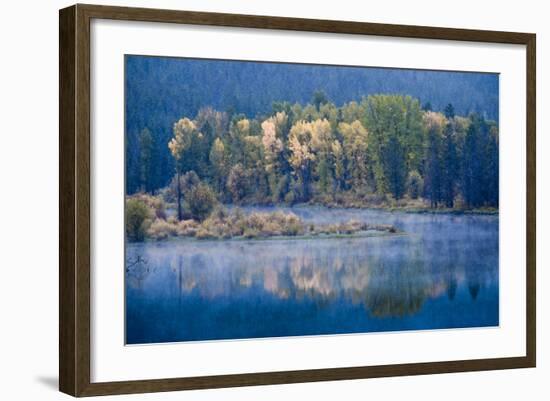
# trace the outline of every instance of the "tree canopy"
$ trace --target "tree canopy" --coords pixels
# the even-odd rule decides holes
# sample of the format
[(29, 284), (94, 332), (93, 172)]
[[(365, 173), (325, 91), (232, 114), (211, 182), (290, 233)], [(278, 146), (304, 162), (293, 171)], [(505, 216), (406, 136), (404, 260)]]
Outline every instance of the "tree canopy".
[[(125, 70), (126, 184), (128, 194), (147, 186), (146, 191), (154, 191), (167, 185), (174, 171), (176, 161), (166, 149), (166, 143), (173, 137), (173, 124), (184, 117), (191, 119), (198, 129), (208, 140), (203, 143), (194, 140), (185, 158), (197, 169), (208, 168), (210, 149), (202, 148), (227, 131), (236, 117), (249, 119), (252, 136), (262, 130), (261, 123), (277, 112), (284, 112), (289, 119), (276, 128), (288, 132), (296, 118), (311, 121), (317, 118), (328, 119), (334, 132), (339, 128), (334, 125), (340, 118), (349, 124), (358, 119), (364, 125), (361, 106), (363, 97), (377, 94), (410, 95), (432, 111), (443, 112), (451, 101), (456, 115), (465, 116), (476, 113), (487, 119), (498, 120), (498, 75), (494, 74), (356, 67), (193, 59), (140, 56), (125, 56)], [(147, 174), (148, 184), (144, 184), (141, 170), (142, 158), (140, 135), (145, 127), (149, 130), (153, 139), (153, 168)], [(226, 148), (226, 152), (233, 153), (239, 149)]]
[[(486, 206), (498, 207), (498, 124), (475, 113), (465, 116), (455, 115), (453, 105), (446, 106), (445, 113), (422, 109), (419, 99), (408, 96), (380, 94), (365, 97), (359, 102), (351, 101), (339, 107), (328, 100), (317, 107), (311, 104), (275, 104), (272, 111), (252, 119), (243, 115), (217, 111), (210, 107), (200, 110), (195, 117), (183, 116), (173, 124), (172, 138), (165, 144), (164, 152), (171, 152), (175, 168), (164, 180), (171, 187), (178, 204), (179, 216), (182, 202), (192, 195), (186, 184), (190, 173), (194, 177), (192, 186), (203, 185), (193, 194), (194, 198), (211, 201), (212, 195), (222, 202), (260, 204), (284, 202), (289, 203), (326, 200), (344, 194), (360, 200), (369, 195), (388, 196), (396, 201), (407, 196), (412, 199), (425, 198), (432, 207), (454, 208), (458, 200), (462, 207), (474, 208)], [(141, 151), (141, 183), (151, 168), (149, 161), (163, 158), (150, 150), (151, 136), (148, 128), (144, 128), (140, 143), (148, 145)], [(136, 190), (155, 190), (141, 184)]]

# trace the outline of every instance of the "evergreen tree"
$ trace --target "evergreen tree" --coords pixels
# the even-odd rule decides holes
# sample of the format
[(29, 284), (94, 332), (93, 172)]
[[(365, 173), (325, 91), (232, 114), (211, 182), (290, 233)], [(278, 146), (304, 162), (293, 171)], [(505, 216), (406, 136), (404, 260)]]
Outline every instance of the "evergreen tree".
[(154, 157), (153, 159), (154, 143), (153, 136), (148, 128), (144, 128), (141, 132), (139, 137), (140, 153), (139, 163), (140, 169), (140, 188), (145, 192), (152, 192), (154, 188), (153, 176), (154, 172)]
[(140, 175), (139, 156), (138, 152), (139, 148), (139, 144), (135, 144), (139, 139), (132, 135), (127, 135), (125, 143), (125, 170), (126, 192), (127, 194), (131, 194), (139, 191), (140, 181)]
[(486, 157), (487, 161), (486, 166), (486, 178), (485, 176), (487, 195), (487, 204), (494, 207), (499, 207), (499, 162), (498, 139), (498, 133), (495, 126), (490, 135), (486, 152)]
[(210, 152), (209, 158), (210, 164), (212, 168), (212, 181), (218, 193), (222, 193), (225, 187), (225, 177), (227, 173), (226, 168), (225, 146), (220, 138), (216, 138), (212, 145)]
[(409, 195), (412, 199), (417, 199), (421, 194), (424, 186), (423, 179), (418, 171), (414, 170), (409, 173), (407, 184)]
[(319, 192), (324, 194), (329, 193), (332, 185), (332, 177), (331, 164), (329, 158), (327, 154), (322, 154), (317, 158), (316, 171), (318, 178), (318, 188)]
[(331, 145), (331, 156), (334, 164), (333, 169), (333, 187), (332, 189), (333, 193), (341, 191), (343, 189), (344, 183), (345, 174), (344, 155), (343, 148), (341, 144), (338, 140), (334, 140)]
[(319, 111), (321, 106), (329, 102), (328, 98), (325, 92), (321, 90), (316, 90), (313, 95), (312, 102), (315, 107), (317, 111)]
[(424, 182), (425, 190), (424, 189), (425, 195), (430, 201), (430, 205), (432, 208), (436, 208), (441, 200), (441, 184), (442, 178), (441, 176), (442, 170), (440, 154), (441, 152), (441, 145), (440, 134), (433, 128), (428, 131), (427, 148), (426, 161)]
[(455, 113), (454, 106), (450, 103), (445, 107), (444, 112), (444, 114), (446, 118), (450, 120), (451, 119), (455, 117)]
[(481, 135), (481, 122), (479, 116), (471, 116), (472, 121), (467, 131), (464, 144), (462, 161), (462, 190), (465, 203), (467, 207), (478, 207), (482, 205), (483, 201), (482, 193), (484, 181), (483, 178), (484, 174), (483, 163), (484, 162), (481, 149), (482, 145), (480, 139)]
[(454, 136), (453, 126), (451, 122), (447, 122), (445, 129), (445, 133), (443, 137), (441, 161), (441, 190), (442, 200), (448, 208), (454, 207), (454, 201), (456, 193), (455, 190), (459, 174), (458, 158)]
[(404, 147), (396, 136), (392, 135), (387, 143), (382, 150), (382, 159), (389, 190), (395, 199), (401, 199), (405, 192), (406, 186), (407, 171), (405, 157), (405, 151)]

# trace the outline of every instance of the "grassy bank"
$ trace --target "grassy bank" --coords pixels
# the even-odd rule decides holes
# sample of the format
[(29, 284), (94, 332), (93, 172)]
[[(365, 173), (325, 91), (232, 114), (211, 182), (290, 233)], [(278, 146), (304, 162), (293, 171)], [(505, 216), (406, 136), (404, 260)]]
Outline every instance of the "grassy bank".
[(154, 240), (162, 240), (172, 237), (185, 237), (199, 239), (264, 239), (276, 237), (300, 238), (306, 238), (347, 236), (362, 233), (397, 233), (398, 231), (395, 227), (388, 225), (371, 225), (353, 220), (344, 223), (320, 225), (307, 224), (293, 213), (276, 212), (266, 213), (254, 213), (246, 214), (238, 209), (228, 212), (223, 209), (218, 209), (210, 216), (201, 222), (192, 219), (179, 221), (174, 217), (163, 219), (158, 218), (153, 221), (146, 231), (146, 238)]
[(127, 238), (131, 241), (153, 240), (157, 241), (177, 237), (201, 239), (257, 239), (280, 238), (337, 238), (347, 236), (364, 236), (398, 234), (400, 230), (390, 225), (374, 225), (354, 220), (332, 224), (315, 224), (307, 223), (293, 213), (278, 211), (267, 213), (261, 212), (245, 213), (239, 208), (228, 211), (222, 206), (216, 207), (205, 220), (201, 220), (189, 218), (180, 221), (174, 216), (167, 217), (164, 204), (153, 197), (141, 195), (127, 200), (126, 215), (126, 226)]
[(479, 215), (498, 215), (499, 211), (498, 208), (487, 207), (479, 208), (466, 208), (459, 199), (452, 209), (438, 204), (437, 208), (432, 207), (428, 201), (419, 197), (414, 199), (407, 196), (398, 200), (386, 195), (366, 195), (362, 196), (354, 194), (348, 194), (344, 193), (336, 196), (318, 196), (313, 198), (307, 205), (323, 206), (329, 208), (368, 209), (383, 210), (381, 211), (410, 213), (423, 214), (447, 214), (462, 215), (466, 214)]
[(402, 198), (397, 200), (389, 195), (367, 194), (359, 194), (352, 191), (338, 193), (334, 195), (317, 195), (312, 197), (308, 202), (300, 203), (286, 202), (274, 203), (269, 199), (259, 199), (256, 197), (251, 197), (243, 199), (237, 204), (240, 206), (283, 206), (287, 207), (304, 205), (311, 206), (321, 206), (329, 208), (358, 209), (371, 209), (392, 212), (398, 212), (424, 214), (485, 215), (498, 215), (500, 209), (491, 207), (468, 208), (459, 197), (452, 208), (439, 204), (433, 208), (429, 201), (421, 197), (413, 198), (407, 195)]

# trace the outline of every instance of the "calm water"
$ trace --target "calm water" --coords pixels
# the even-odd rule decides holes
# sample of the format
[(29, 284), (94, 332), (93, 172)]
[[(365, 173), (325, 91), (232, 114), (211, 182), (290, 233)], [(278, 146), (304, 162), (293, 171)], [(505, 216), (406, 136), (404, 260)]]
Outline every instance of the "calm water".
[(298, 207), (291, 210), (309, 222), (320, 223), (346, 221), (352, 218), (372, 223), (392, 224), (407, 232), (407, 236), (341, 239), (244, 241), (199, 241), (183, 239), (163, 242), (127, 245), (126, 288), (127, 344), (308, 335), (490, 326), (499, 325), (498, 250), (498, 216), (482, 216), (421, 215), (364, 210), (341, 210), (316, 207)]

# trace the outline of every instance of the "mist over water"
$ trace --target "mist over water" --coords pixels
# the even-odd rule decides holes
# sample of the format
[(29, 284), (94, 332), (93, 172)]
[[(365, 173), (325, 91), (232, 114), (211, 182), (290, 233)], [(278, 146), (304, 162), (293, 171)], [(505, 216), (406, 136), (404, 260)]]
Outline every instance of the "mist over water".
[[(493, 326), (499, 325), (498, 216), (412, 214), (352, 209), (333, 209), (309, 207), (278, 208), (294, 212), (310, 224), (336, 223), (354, 219), (374, 224), (392, 224), (407, 233), (402, 236), (330, 239), (294, 239), (200, 241), (187, 239), (127, 244), (126, 267), (126, 331), (128, 344), (268, 337)], [(245, 210), (271, 211), (276, 208), (245, 208)]]

